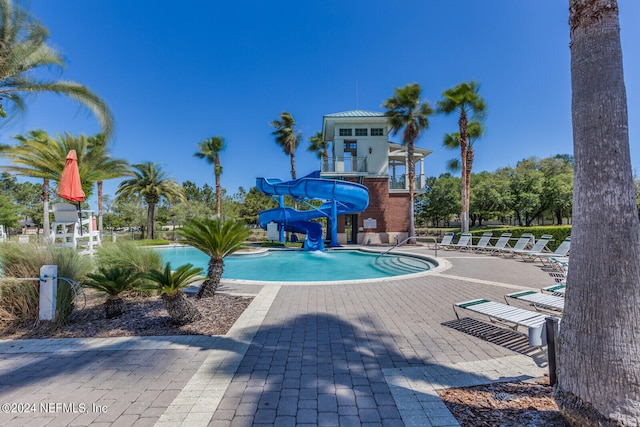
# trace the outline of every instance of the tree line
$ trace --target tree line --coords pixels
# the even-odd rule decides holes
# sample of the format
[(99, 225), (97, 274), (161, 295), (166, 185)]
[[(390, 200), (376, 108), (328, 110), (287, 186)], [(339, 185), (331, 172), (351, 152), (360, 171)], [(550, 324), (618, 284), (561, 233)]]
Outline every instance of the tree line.
[[(493, 172), (484, 171), (470, 175), (470, 200), (469, 209), (471, 226), (481, 226), (486, 220), (499, 220), (505, 223), (514, 223), (520, 226), (532, 226), (536, 221), (552, 219), (555, 224), (562, 225), (571, 216), (573, 187), (573, 157), (569, 155), (558, 155), (542, 159), (533, 157), (521, 160), (515, 167), (509, 166), (500, 168)], [(416, 209), (418, 219), (422, 224), (436, 226), (446, 225), (460, 214), (460, 197), (461, 179), (446, 172), (438, 177), (430, 177), (426, 179), (427, 187), (425, 193), (417, 196)]]

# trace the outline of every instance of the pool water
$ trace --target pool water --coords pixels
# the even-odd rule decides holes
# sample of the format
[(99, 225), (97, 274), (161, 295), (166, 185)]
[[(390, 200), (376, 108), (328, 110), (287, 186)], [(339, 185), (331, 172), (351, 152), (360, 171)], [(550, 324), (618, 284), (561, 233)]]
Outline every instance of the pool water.
[[(429, 261), (421, 258), (399, 255), (385, 255), (376, 260), (378, 255), (354, 250), (345, 250), (321, 252), (317, 251), (270, 251), (258, 254), (236, 255), (225, 257), (223, 278), (241, 280), (288, 282), (319, 282), (382, 278), (424, 272), (434, 267)], [(205, 254), (192, 247), (173, 247), (171, 248), (157, 248), (164, 262), (170, 262), (173, 268), (189, 263), (202, 268), (206, 272), (209, 259)]]

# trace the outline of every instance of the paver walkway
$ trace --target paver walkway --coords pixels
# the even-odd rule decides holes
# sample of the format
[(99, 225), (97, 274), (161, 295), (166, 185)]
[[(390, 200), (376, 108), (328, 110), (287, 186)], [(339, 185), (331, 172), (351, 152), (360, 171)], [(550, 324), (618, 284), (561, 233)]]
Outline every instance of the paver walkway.
[[(223, 291), (257, 292), (256, 298), (227, 335), (212, 337), (190, 336), (0, 341), (0, 426), (64, 426), (68, 425), (165, 426), (453, 426), (458, 424), (437, 396), (437, 389), (512, 379), (524, 379), (543, 375), (547, 371), (545, 351), (520, 346), (524, 354), (480, 339), (454, 328), (453, 302), (483, 297), (501, 302), (505, 293), (550, 285), (554, 281), (538, 265), (511, 259), (455, 252), (438, 253), (452, 265), (447, 270), (422, 277), (384, 282), (336, 285), (270, 285), (262, 287), (225, 284)], [(410, 250), (430, 254), (421, 247)]]

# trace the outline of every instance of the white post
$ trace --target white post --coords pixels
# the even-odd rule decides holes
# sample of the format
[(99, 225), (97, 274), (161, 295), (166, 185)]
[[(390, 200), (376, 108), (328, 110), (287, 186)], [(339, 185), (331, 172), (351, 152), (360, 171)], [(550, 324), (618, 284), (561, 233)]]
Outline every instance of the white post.
[(40, 286), (39, 309), (39, 320), (52, 320), (55, 318), (56, 306), (57, 282), (57, 275), (58, 265), (43, 265), (40, 270)]

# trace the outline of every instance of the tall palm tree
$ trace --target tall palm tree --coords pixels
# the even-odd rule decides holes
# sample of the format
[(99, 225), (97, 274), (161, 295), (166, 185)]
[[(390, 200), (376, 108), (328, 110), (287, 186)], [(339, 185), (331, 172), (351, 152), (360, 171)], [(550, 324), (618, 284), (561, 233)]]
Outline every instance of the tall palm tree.
[(459, 115), (458, 121), (459, 131), (459, 144), (460, 150), (462, 186), (461, 191), (461, 232), (468, 232), (469, 228), (469, 188), (466, 183), (470, 181), (471, 167), (473, 160), (473, 152), (469, 153), (469, 121), (473, 119), (479, 120), (483, 118), (486, 111), (486, 103), (478, 93), (479, 85), (474, 81), (462, 83), (453, 88), (443, 91), (443, 99), (437, 102), (437, 111), (448, 115), (455, 112)]
[[(24, 110), (25, 106), (23, 95), (28, 94), (46, 92), (59, 94), (68, 96), (91, 110), (101, 124), (103, 134), (109, 138), (113, 132), (114, 120), (111, 111), (103, 100), (87, 88), (79, 83), (67, 81), (40, 81), (35, 78), (33, 71), (48, 67), (63, 67), (65, 63), (61, 55), (52, 47), (47, 44), (49, 34), (47, 29), (30, 15), (27, 11), (11, 0), (0, 0), (0, 99), (6, 99), (18, 110)], [(0, 104), (0, 116), (6, 117), (7, 113), (2, 104)]]
[[(471, 181), (472, 170), (474, 155), (473, 147), (475, 142), (484, 135), (484, 128), (482, 123), (476, 120), (472, 120), (468, 123), (467, 130), (467, 151), (465, 161), (466, 176), (463, 183), (466, 188), (467, 206), (470, 207)], [(461, 145), (459, 132), (449, 134), (445, 135), (443, 143), (446, 148), (453, 149), (459, 149)], [(448, 162), (448, 168), (453, 171), (461, 170), (462, 166), (462, 159), (454, 159)]]
[(322, 132), (315, 132), (317, 133), (313, 136), (308, 139), (310, 144), (307, 148), (307, 152), (308, 151), (316, 153), (317, 157), (323, 160), (323, 167), (325, 172), (328, 172), (328, 149), (329, 143), (323, 139)]
[(242, 248), (251, 231), (244, 224), (230, 220), (224, 221), (220, 218), (206, 219), (201, 221), (192, 219), (176, 232), (182, 237), (184, 243), (202, 251), (210, 257), (207, 277), (197, 294), (197, 298), (208, 297), (213, 297), (220, 282), (224, 267), (224, 258)]
[(292, 115), (284, 110), (279, 116), (281, 120), (274, 120), (269, 124), (277, 129), (271, 133), (276, 137), (276, 143), (282, 147), (285, 154), (290, 156), (291, 168), (291, 174), (292, 180), (296, 180), (295, 156), (295, 152), (301, 141), (302, 137), (300, 133), (296, 131), (295, 127), (296, 123)]
[(558, 382), (556, 388), (556, 401), (566, 420), (573, 426), (637, 426), (640, 419), (640, 366), (638, 359), (640, 352), (640, 285), (640, 226), (636, 204), (629, 146), (627, 101), (624, 80), (618, 9), (616, 0), (570, 0), (570, 36), (573, 134), (575, 158), (571, 258), (567, 281), (565, 310), (559, 333), (558, 352)]
[(409, 238), (415, 237), (414, 199), (415, 177), (414, 145), (420, 134), (429, 127), (428, 117), (434, 112), (427, 101), (420, 102), (421, 88), (419, 84), (413, 83), (401, 88), (395, 88), (395, 95), (384, 102), (383, 107), (387, 109), (385, 115), (389, 118), (392, 131), (392, 135), (396, 135), (403, 128), (402, 139), (402, 143), (407, 146), (408, 175), (409, 185)]
[(44, 130), (34, 130), (23, 136), (15, 136), (19, 144), (10, 146), (7, 145), (3, 146), (0, 155), (10, 160), (11, 165), (3, 166), (3, 170), (14, 173), (18, 175), (43, 179), (42, 197), (44, 214), (43, 221), (43, 236), (45, 240), (48, 240), (50, 233), (49, 210), (50, 192), (50, 181), (59, 179), (62, 169), (58, 172), (58, 164), (56, 156), (52, 149), (54, 143)]
[(132, 178), (122, 181), (119, 186), (116, 192), (116, 196), (141, 197), (147, 205), (147, 222), (146, 239), (154, 239), (154, 227), (155, 207), (163, 198), (171, 203), (176, 200), (184, 202), (185, 198), (183, 194), (182, 187), (174, 180), (168, 177), (159, 165), (149, 162), (133, 165), (134, 170), (131, 172)]
[[(106, 149), (106, 140), (100, 135), (96, 137), (88, 137), (84, 135), (75, 136), (68, 133), (60, 134), (55, 138), (48, 136), (44, 130), (33, 130), (24, 135), (14, 136), (18, 144), (11, 146), (5, 146), (0, 155), (10, 160), (12, 164), (3, 167), (4, 170), (24, 176), (43, 179), (44, 226), (44, 238), (47, 239), (49, 234), (49, 220), (48, 215), (50, 196), (50, 181), (59, 181), (64, 167), (67, 154), (70, 150), (75, 150), (78, 157), (78, 164), (83, 190), (87, 198), (92, 194), (94, 182), (99, 182), (98, 191), (101, 196), (101, 180), (125, 176), (129, 170), (128, 164), (125, 160), (112, 159), (108, 157)], [(101, 209), (101, 198), (99, 197), (99, 212)]]
[(198, 145), (199, 151), (193, 155), (199, 158), (204, 159), (210, 164), (214, 164), (214, 169), (216, 192), (216, 214), (220, 217), (221, 211), (221, 191), (220, 178), (223, 169), (220, 162), (220, 153), (225, 147), (225, 142), (223, 138), (219, 136), (214, 136), (199, 143)]
[(101, 234), (103, 230), (103, 181), (105, 180), (118, 178), (126, 176), (130, 174), (131, 170), (129, 163), (125, 160), (111, 158), (108, 151), (107, 139), (101, 134), (89, 138), (89, 153), (84, 163), (90, 165), (90, 169), (87, 174), (87, 181), (97, 183), (98, 221), (98, 230)]

